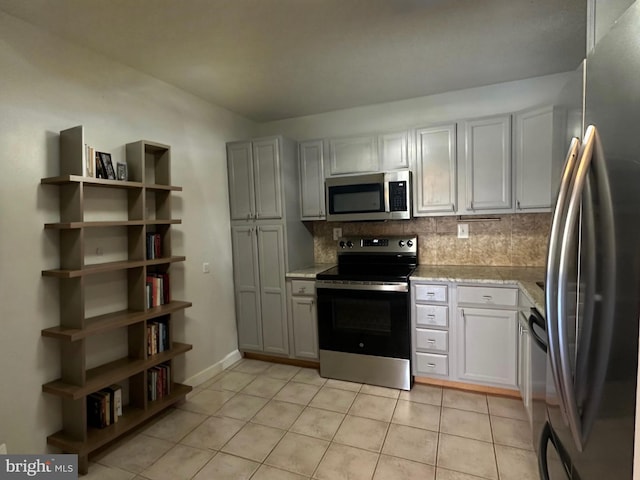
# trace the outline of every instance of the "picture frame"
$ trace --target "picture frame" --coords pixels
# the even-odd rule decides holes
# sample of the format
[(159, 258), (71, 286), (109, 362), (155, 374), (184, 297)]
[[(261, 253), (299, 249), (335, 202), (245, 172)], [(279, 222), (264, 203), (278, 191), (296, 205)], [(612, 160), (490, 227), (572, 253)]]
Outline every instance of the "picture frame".
[(115, 171), (112, 162), (111, 155), (110, 153), (100, 152), (100, 156), (104, 167), (106, 172), (107, 178), (112, 180), (116, 179)]
[(127, 164), (125, 163), (118, 162), (117, 165), (117, 180), (122, 181), (127, 181), (128, 179), (128, 173)]

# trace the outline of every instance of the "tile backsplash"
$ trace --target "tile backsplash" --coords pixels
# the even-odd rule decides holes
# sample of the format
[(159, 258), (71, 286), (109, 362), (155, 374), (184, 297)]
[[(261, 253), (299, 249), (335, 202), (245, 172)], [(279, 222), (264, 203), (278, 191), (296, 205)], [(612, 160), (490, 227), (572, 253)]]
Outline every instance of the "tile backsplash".
[[(503, 266), (532, 266), (541, 267), (545, 266), (547, 241), (551, 222), (551, 213), (532, 213), (528, 214), (493, 215), (476, 219), (472, 217), (460, 220), (456, 216), (416, 218), (404, 221), (340, 223), (320, 221), (312, 223), (314, 238), (314, 254), (316, 263), (335, 263), (337, 242), (333, 240), (333, 228), (342, 228), (343, 236), (417, 235), (419, 239), (419, 263), (430, 265), (480, 265)], [(457, 223), (466, 223), (469, 227), (469, 239), (457, 239)]]

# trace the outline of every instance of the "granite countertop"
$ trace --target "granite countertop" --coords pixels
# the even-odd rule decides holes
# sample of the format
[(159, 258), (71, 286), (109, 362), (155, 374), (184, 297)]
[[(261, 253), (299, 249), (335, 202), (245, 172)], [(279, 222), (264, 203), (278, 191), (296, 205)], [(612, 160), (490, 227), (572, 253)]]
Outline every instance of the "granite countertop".
[(335, 266), (335, 264), (325, 263), (319, 263), (304, 268), (286, 273), (286, 279), (315, 279), (317, 274)]
[(493, 266), (464, 266), (444, 265), (440, 266), (426, 265), (419, 265), (410, 278), (415, 281), (432, 281), (489, 284), (500, 284), (518, 286), (540, 312), (544, 315), (544, 291), (535, 283), (544, 280), (545, 271), (544, 267), (515, 267)]
[[(535, 283), (544, 280), (545, 269), (541, 267), (475, 266), (434, 265), (419, 265), (410, 278), (415, 281), (429, 281), (489, 284), (501, 284), (519, 287), (539, 311), (544, 315), (544, 291)], [(286, 273), (286, 279), (315, 279), (317, 274), (334, 266), (336, 264), (324, 263), (317, 263), (304, 268)]]

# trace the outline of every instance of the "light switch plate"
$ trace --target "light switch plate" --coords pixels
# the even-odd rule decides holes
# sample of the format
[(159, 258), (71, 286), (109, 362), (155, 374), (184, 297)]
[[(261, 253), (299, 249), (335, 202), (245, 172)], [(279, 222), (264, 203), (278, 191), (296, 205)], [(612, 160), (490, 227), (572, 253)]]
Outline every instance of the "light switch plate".
[(469, 225), (467, 224), (458, 224), (458, 238), (465, 239), (469, 238)]
[(335, 241), (339, 240), (342, 236), (342, 228), (333, 228), (333, 240)]

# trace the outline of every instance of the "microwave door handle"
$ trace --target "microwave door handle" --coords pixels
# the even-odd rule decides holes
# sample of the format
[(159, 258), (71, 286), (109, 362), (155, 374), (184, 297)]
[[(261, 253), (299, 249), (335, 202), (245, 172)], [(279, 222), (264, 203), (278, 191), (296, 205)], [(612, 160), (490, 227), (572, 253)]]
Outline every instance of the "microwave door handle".
[(568, 308), (569, 294), (568, 289), (570, 256), (576, 253), (572, 246), (572, 237), (574, 232), (579, 225), (581, 200), (592, 161), (596, 134), (595, 127), (589, 126), (586, 132), (576, 173), (574, 185), (571, 193), (561, 242), (558, 289), (558, 323), (559, 363), (560, 371), (558, 372), (561, 386), (564, 392), (564, 405), (570, 430), (576, 446), (580, 453), (583, 449), (583, 440), (581, 419), (573, 386), (573, 378), (569, 348), (568, 327)]
[(390, 199), (389, 182), (385, 179), (383, 182), (383, 194), (384, 206), (384, 210), (387, 214), (391, 212), (390, 203)]
[(546, 321), (546, 328), (548, 339), (549, 358), (557, 393), (563, 401), (563, 395), (558, 377), (559, 370), (557, 353), (559, 349), (557, 331), (558, 277), (559, 243), (562, 232), (562, 226), (566, 220), (567, 203), (574, 177), (580, 145), (580, 139), (574, 137), (571, 141), (567, 154), (562, 175), (555, 209), (553, 215), (549, 238), (546, 268), (545, 285)]

